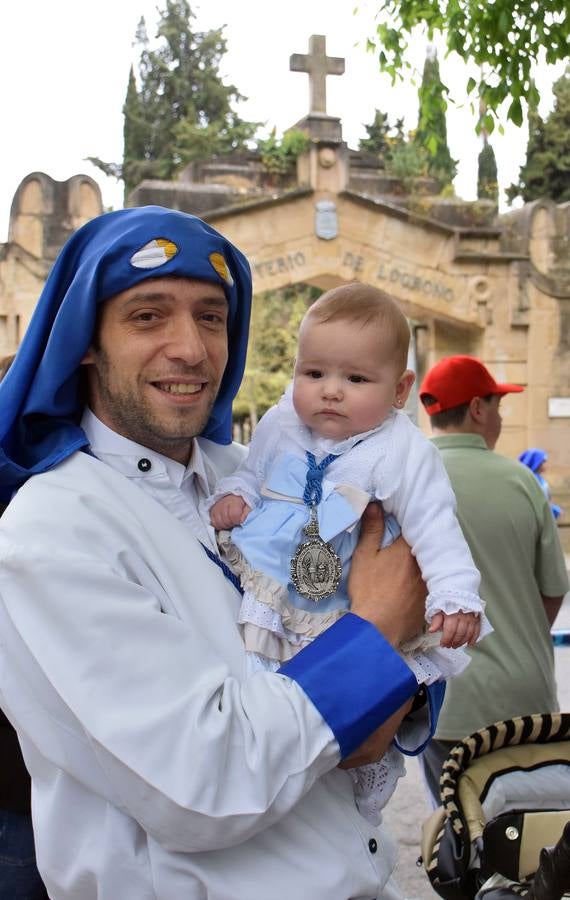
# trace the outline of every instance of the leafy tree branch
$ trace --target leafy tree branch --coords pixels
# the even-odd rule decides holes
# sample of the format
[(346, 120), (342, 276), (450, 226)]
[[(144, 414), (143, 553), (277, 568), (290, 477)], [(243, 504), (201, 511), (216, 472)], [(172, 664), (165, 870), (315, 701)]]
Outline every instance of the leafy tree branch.
[(570, 34), (567, 0), (497, 0), (483, 3), (478, 0), (381, 0), (378, 6), (378, 23), (376, 34), (368, 39), (368, 49), (378, 54), (380, 67), (392, 77), (393, 83), (411, 68), (407, 53), (414, 30), (423, 25), (430, 40), (441, 34), (449, 53), (454, 52), (466, 62), (470, 61), (477, 65), (481, 74), (478, 78), (466, 77), (465, 89), (472, 98), (482, 101), (484, 110), (478, 121), (477, 130), (484, 129), (489, 134), (493, 131), (499, 107), (506, 101), (508, 105), (506, 117), (518, 126), (523, 122), (523, 103), (536, 106), (540, 97), (532, 76), (543, 48), (547, 65), (567, 59)]

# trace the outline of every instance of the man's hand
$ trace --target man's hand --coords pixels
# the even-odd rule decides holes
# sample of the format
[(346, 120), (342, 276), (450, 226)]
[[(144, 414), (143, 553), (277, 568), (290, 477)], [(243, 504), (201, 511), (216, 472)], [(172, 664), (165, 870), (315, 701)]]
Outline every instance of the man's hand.
[(390, 546), (381, 550), (380, 546), (384, 528), (384, 519), (380, 504), (370, 503), (361, 519), (361, 534), (352, 559), (348, 585), (348, 590), (351, 601), (351, 611), (374, 624), (395, 648), (421, 631), (424, 621), (427, 590), (416, 562), (403, 538), (399, 538)]
[(348, 769), (379, 761), (385, 753), (396, 734), (402, 720), (409, 711), (413, 702), (413, 697), (387, 719), (387, 720), (349, 756), (339, 764), (339, 768)]

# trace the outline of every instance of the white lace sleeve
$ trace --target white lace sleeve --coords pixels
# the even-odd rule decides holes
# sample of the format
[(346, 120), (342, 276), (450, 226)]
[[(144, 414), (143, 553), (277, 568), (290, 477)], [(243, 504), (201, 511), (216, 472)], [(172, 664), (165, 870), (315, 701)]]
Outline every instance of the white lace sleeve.
[(428, 587), (426, 618), (429, 622), (437, 610), (448, 614), (459, 611), (483, 613), (484, 605), (479, 595), (480, 576), (455, 514), (456, 506), (455, 496), (438, 450), (415, 426), (405, 421), (399, 431), (405, 430), (404, 436), (400, 435), (399, 440), (402, 444), (401, 461), (401, 476), (395, 491), (384, 498), (383, 505), (386, 511), (394, 514), (400, 525), (403, 535), (417, 560)]
[(248, 448), (248, 455), (242, 464), (229, 476), (222, 479), (217, 483), (215, 492), (206, 502), (206, 508), (210, 509), (213, 504), (222, 497), (229, 494), (241, 496), (252, 509), (259, 503), (259, 493), (269, 467), (275, 456), (279, 434), (276, 407), (273, 407), (262, 417), (255, 430)]

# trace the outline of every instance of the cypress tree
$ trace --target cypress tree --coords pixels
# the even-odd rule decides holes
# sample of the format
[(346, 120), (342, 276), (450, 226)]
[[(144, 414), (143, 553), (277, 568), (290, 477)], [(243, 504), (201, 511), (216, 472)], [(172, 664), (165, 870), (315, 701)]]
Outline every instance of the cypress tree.
[(498, 179), (495, 155), (492, 147), (485, 136), (483, 147), (478, 157), (478, 170), (477, 195), (479, 199), (489, 199), (496, 203), (498, 202)]
[(419, 109), (418, 124), (414, 141), (421, 148), (426, 151), (427, 172), (447, 183), (451, 183), (456, 173), (456, 162), (452, 159), (447, 142), (446, 110), (447, 102), (445, 97), (446, 89), (441, 80), (439, 66), (435, 49), (428, 48), (424, 65), (422, 81), (419, 90)]
[(131, 66), (126, 96), (123, 108), (124, 124), (123, 130), (124, 150), (122, 169), (122, 175), (126, 185), (130, 188), (139, 183), (146, 176), (145, 165), (148, 165), (148, 174), (152, 175), (152, 165), (151, 161), (146, 162), (146, 142), (145, 137), (147, 130), (147, 125), (137, 89), (134, 71)]
[(520, 195), (527, 202), (541, 198), (549, 198), (558, 203), (570, 201), (570, 68), (563, 75), (554, 85), (553, 90), (555, 100), (553, 108), (547, 118), (543, 119), (535, 106), (528, 109), (529, 137), (527, 149), (527, 158), (519, 173), (519, 181), (507, 190), (509, 201)]

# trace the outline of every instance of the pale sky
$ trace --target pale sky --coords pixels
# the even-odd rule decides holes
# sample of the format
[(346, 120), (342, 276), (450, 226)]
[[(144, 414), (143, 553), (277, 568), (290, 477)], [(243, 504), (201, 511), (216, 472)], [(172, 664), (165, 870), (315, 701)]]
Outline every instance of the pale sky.
[[(123, 187), (84, 159), (94, 155), (108, 161), (122, 160), (122, 111), (129, 68), (138, 58), (132, 45), (139, 17), (145, 14), (149, 36), (153, 38), (157, 18), (156, 9), (166, 5), (157, 0), (50, 0), (24, 0), (0, 3), (0, 83), (2, 87), (2, 131), (0, 193), (0, 242), (7, 239), (10, 204), (20, 181), (32, 171), (42, 171), (59, 181), (84, 172), (100, 183), (105, 207), (121, 207)], [(250, 99), (238, 107), (242, 118), (263, 122), (281, 133), (309, 112), (308, 76), (289, 71), (289, 57), (292, 52), (307, 53), (310, 34), (326, 34), (328, 55), (345, 57), (345, 75), (327, 78), (327, 112), (342, 119), (344, 140), (355, 149), (377, 107), (388, 113), (391, 121), (404, 114), (407, 129), (417, 124), (417, 84), (392, 86), (387, 76), (380, 75), (375, 57), (364, 50), (366, 37), (373, 33), (373, 0), (361, 0), (359, 13), (352, 14), (358, 0), (290, 0), (281, 5), (259, 0), (204, 0), (190, 4), (196, 15), (194, 28), (204, 30), (224, 25), (228, 51), (222, 62), (221, 74)], [(459, 105), (448, 112), (448, 141), (452, 155), (460, 161), (455, 191), (466, 199), (475, 199), (479, 140), (474, 133), (474, 119), (468, 107)], [(492, 136), (502, 189), (516, 179), (526, 151), (526, 130), (507, 126), (505, 136)], [(549, 84), (563, 72), (543, 67), (537, 74), (538, 86), (545, 88), (541, 109), (544, 113), (553, 103)], [(458, 84), (464, 64), (440, 58), (443, 81)], [(413, 47), (420, 74), (427, 40), (419, 34)]]

